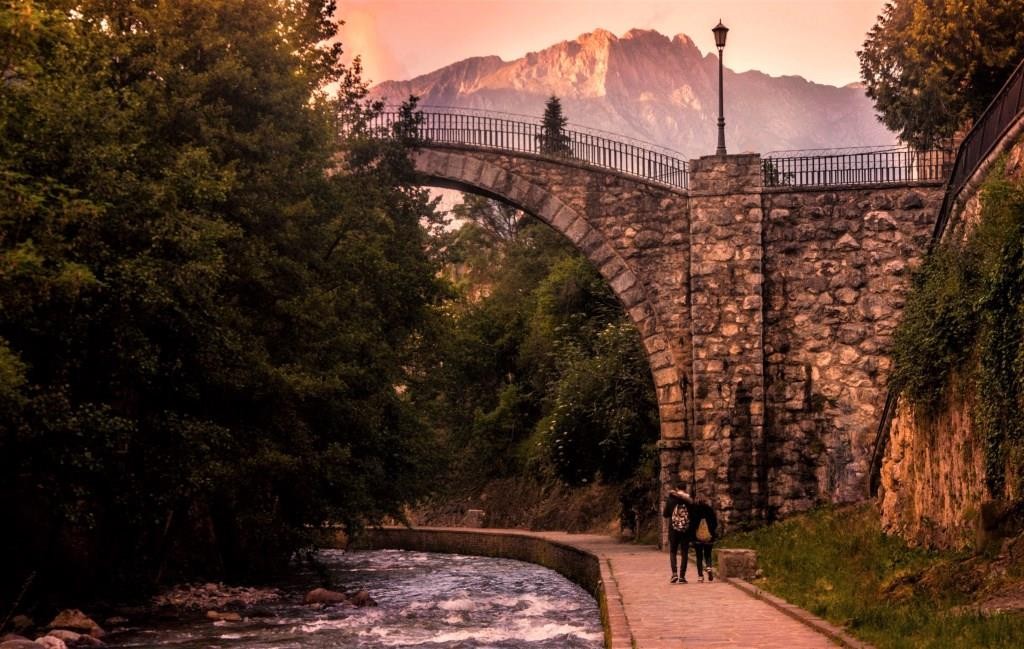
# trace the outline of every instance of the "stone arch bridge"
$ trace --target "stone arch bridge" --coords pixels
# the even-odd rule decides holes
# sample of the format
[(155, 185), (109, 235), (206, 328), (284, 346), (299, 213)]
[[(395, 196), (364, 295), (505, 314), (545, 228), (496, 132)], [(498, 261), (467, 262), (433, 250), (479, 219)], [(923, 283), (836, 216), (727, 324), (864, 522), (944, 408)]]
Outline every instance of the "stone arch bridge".
[[(677, 475), (694, 483), (732, 524), (763, 521), (820, 503), (859, 500), (868, 495), (869, 469), (885, 400), (891, 338), (909, 283), (909, 271), (926, 251), (941, 200), (945, 169), (943, 152), (871, 151), (762, 157), (757, 154), (710, 156), (686, 162), (670, 152), (588, 131), (565, 131), (554, 147), (539, 124), (468, 112), (427, 112), (419, 129), (415, 165), (425, 185), (452, 188), (497, 199), (526, 211), (566, 236), (600, 271), (639, 330), (656, 387), (661, 423), (660, 453), (663, 485)], [(384, 134), (399, 116), (385, 113), (377, 125)]]

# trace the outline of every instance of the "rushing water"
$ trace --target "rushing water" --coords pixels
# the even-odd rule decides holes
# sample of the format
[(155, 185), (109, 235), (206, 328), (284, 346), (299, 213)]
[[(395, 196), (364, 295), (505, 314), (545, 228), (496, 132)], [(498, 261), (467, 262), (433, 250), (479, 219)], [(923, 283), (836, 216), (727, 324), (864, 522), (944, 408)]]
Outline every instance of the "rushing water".
[(301, 604), (302, 588), (312, 585), (309, 573), (296, 574), (292, 596), (268, 607), (274, 616), (235, 622), (198, 621), (166, 627), (130, 629), (107, 639), (116, 647), (162, 647), (178, 649), (246, 648), (275, 649), (312, 648), (378, 649), (400, 647), (427, 649), (596, 649), (604, 645), (597, 604), (587, 592), (550, 570), (531, 564), (511, 560), (391, 550), (360, 552), (324, 551), (320, 557), (344, 591), (366, 589), (380, 606), (371, 608), (329, 607), (318, 610)]

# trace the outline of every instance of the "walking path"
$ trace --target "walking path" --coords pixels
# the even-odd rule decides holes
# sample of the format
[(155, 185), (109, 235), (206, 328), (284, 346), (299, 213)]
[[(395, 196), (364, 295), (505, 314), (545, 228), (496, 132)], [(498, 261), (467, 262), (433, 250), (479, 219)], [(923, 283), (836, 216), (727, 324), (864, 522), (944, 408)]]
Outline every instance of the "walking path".
[[(608, 571), (623, 605), (625, 617), (637, 649), (836, 649), (831, 640), (736, 587), (720, 581), (697, 583), (696, 570), (692, 556), (687, 569), (688, 584), (671, 584), (667, 554), (651, 547), (621, 543), (607, 536), (544, 532), (531, 534), (584, 549), (598, 556)], [(606, 586), (610, 601), (615, 594)]]

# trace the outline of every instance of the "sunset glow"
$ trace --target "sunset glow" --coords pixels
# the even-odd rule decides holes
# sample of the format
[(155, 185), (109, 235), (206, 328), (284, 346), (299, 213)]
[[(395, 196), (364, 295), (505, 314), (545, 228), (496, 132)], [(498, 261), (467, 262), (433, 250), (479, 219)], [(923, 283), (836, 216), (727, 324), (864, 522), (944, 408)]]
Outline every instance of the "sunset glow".
[(711, 28), (721, 18), (730, 29), (725, 61), (735, 71), (757, 69), (773, 75), (799, 75), (816, 82), (842, 86), (860, 79), (856, 53), (885, 2), (881, 0), (567, 0), (340, 0), (338, 14), (346, 23), (340, 34), (348, 56), (361, 55), (367, 79), (372, 82), (410, 78), (472, 56), (498, 55), (507, 61), (601, 27), (620, 35), (631, 28), (653, 29), (669, 36), (685, 32), (704, 53), (715, 51)]

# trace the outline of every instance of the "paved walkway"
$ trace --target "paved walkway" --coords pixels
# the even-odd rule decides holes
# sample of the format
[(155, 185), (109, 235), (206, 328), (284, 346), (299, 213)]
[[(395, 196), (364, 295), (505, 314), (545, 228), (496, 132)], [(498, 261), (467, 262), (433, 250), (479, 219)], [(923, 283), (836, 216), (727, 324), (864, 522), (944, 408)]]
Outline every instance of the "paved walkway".
[(669, 583), (670, 572), (667, 554), (651, 547), (620, 543), (607, 536), (544, 532), (532, 534), (582, 548), (597, 555), (608, 567), (624, 606), (624, 613), (638, 649), (835, 649), (836, 645), (828, 638), (735, 587), (721, 581), (698, 583), (692, 554), (689, 562), (687, 576), (690, 583), (677, 585)]

